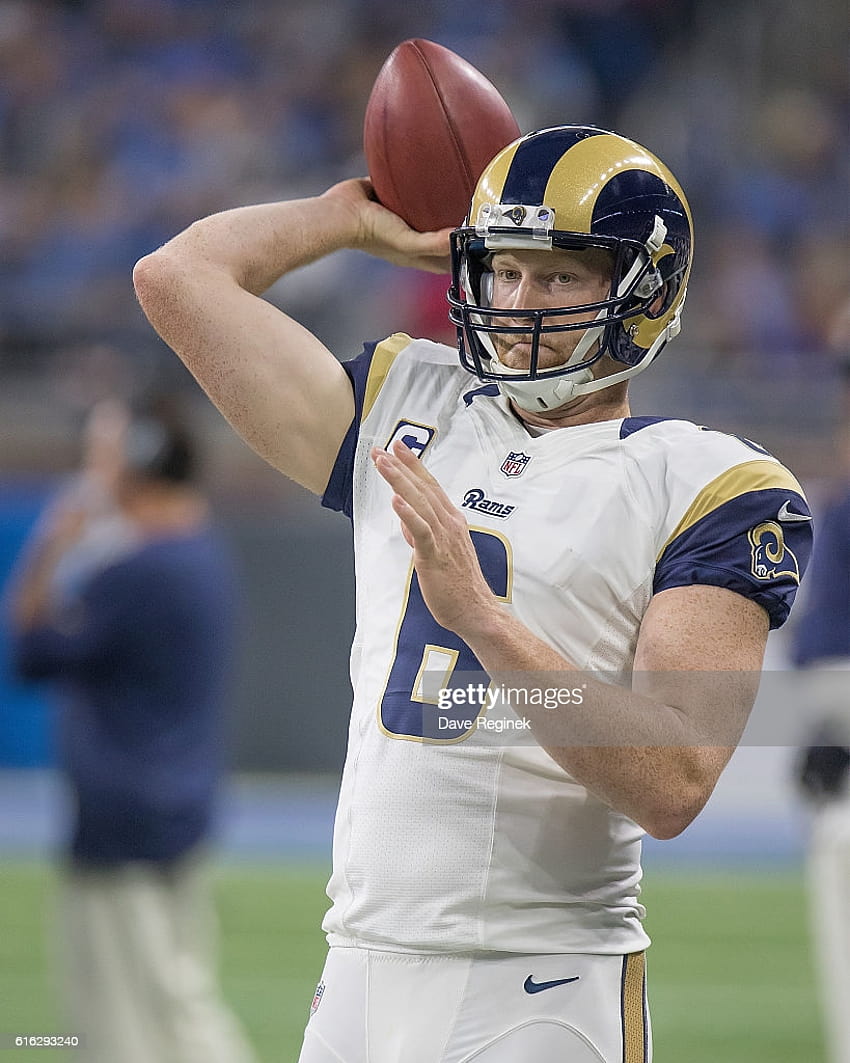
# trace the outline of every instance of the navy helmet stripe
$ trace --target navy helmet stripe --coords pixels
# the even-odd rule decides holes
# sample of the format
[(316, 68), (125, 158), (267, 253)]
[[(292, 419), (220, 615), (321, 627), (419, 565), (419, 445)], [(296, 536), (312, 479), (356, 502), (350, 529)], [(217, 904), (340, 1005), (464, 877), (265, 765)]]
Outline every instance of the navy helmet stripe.
[(517, 148), (506, 177), (500, 202), (510, 204), (543, 204), (546, 186), (553, 168), (566, 151), (579, 141), (591, 135), (604, 134), (604, 130), (573, 129), (566, 127), (553, 135), (553, 130), (545, 130), (540, 134), (530, 136)]
[[(630, 236), (645, 239), (651, 231), (654, 217), (659, 214), (667, 225), (668, 243), (677, 248), (676, 240), (690, 239), (690, 229), (686, 209), (675, 192), (657, 174), (635, 167), (617, 174), (600, 190), (593, 208), (591, 230), (595, 231), (599, 225), (606, 234)], [(645, 220), (644, 233), (636, 229), (638, 218), (643, 213)]]
[(594, 208), (594, 221), (616, 216), (623, 213), (624, 208), (653, 210), (657, 204), (653, 201), (657, 197), (659, 201), (672, 192), (661, 178), (653, 173), (634, 166), (613, 176), (600, 190)]

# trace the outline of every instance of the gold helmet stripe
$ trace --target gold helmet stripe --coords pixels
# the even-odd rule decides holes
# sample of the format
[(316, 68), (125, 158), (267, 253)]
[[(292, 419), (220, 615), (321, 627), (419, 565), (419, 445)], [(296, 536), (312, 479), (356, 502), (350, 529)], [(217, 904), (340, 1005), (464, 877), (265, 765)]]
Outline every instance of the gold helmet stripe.
[(546, 186), (544, 202), (556, 211), (555, 229), (584, 233), (590, 233), (595, 207), (602, 189), (621, 171), (633, 169), (653, 174), (673, 188), (687, 212), (689, 225), (692, 229), (690, 213), (681, 187), (667, 168), (654, 156), (632, 141), (608, 133), (580, 140), (563, 155), (554, 166)]
[(501, 198), (507, 176), (515, 155), (523, 141), (519, 140), (507, 146), (489, 163), (481, 177), (474, 193), (468, 223), (474, 226), (481, 205), (499, 203)]

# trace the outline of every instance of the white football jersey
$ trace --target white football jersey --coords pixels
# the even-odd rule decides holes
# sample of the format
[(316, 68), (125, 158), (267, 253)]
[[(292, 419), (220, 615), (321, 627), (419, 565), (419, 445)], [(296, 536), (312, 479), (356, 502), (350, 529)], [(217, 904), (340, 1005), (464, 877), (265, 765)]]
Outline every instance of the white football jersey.
[[(376, 471), (368, 452), (401, 437), (467, 516), (485, 577), (518, 620), (577, 667), (627, 682), (642, 618), (654, 591), (702, 582), (727, 587), (761, 602), (775, 627), (784, 621), (808, 555), (811, 531), (801, 487), (781, 464), (752, 443), (677, 420), (632, 417), (531, 434), (492, 385), (484, 385), (460, 367), (453, 349), (396, 334), (345, 365), (354, 385), (357, 412), (322, 501), (354, 519), (358, 624), (350, 658), (354, 700), (334, 838), (334, 866), (328, 892), (334, 904), (323, 922), (330, 943), (401, 951), (549, 953), (627, 953), (647, 946), (639, 900), (641, 827), (588, 792), (530, 740), (483, 740), (472, 729), (444, 730), (425, 675), (487, 678), (466, 644), (437, 624), (425, 606), (391, 500), (392, 491)], [(801, 519), (780, 523), (782, 506)]]

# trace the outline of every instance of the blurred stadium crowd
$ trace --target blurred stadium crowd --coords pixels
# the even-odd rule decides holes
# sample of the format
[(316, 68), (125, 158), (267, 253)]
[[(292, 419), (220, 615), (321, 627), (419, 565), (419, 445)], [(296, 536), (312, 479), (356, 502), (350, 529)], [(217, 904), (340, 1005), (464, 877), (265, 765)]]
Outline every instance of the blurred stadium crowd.
[[(133, 262), (198, 216), (237, 204), (320, 192), (336, 179), (362, 173), (361, 122), (371, 83), (391, 48), (406, 36), (427, 36), (456, 50), (485, 71), (510, 102), (523, 130), (571, 120), (610, 127), (651, 145), (681, 179), (694, 209), (698, 248), (683, 340), (703, 363), (772, 381), (776, 373), (829, 377), (850, 349), (850, 92), (846, 71), (847, 16), (845, 0), (741, 0), (735, 3), (698, 0), (422, 0), (414, 6), (387, 0), (0, 0), (0, 377), (8, 396), (32, 381), (60, 407), (84, 407), (103, 394), (161, 385), (188, 387), (188, 378), (152, 333), (135, 305), (130, 277)], [(451, 339), (445, 317), (444, 281), (342, 254), (296, 275), (270, 297), (298, 314), (341, 358), (355, 354), (361, 342), (396, 329)], [(344, 290), (354, 312), (341, 322), (327, 292)], [(11, 446), (5, 464), (28, 464)]]

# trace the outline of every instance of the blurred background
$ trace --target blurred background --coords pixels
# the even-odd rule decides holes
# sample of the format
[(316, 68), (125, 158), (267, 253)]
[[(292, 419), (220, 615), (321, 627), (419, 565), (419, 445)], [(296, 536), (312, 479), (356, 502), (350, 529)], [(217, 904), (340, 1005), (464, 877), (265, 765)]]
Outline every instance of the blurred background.
[[(485, 72), (511, 104), (523, 131), (565, 121), (610, 127), (651, 147), (682, 181), (695, 215), (696, 257), (682, 335), (633, 389), (634, 413), (679, 415), (758, 440), (792, 468), (817, 505), (839, 473), (835, 440), (850, 410), (845, 380), (850, 357), (850, 83), (847, 66), (848, 14), (845, 0), (425, 0), (411, 6), (386, 0), (230, 0), (0, 0), (0, 585), (46, 500), (76, 463), (80, 423), (97, 399), (170, 390), (187, 402), (204, 443), (206, 479), (218, 516), (240, 557), (246, 600), (240, 678), (231, 716), (233, 780), (221, 813), (220, 846), (226, 932), (265, 935), (272, 922), (245, 928), (246, 906), (260, 919), (287, 905), (290, 872), (315, 877), (311, 966), (288, 958), (286, 940), (253, 965), (248, 952), (225, 952), (232, 994), (256, 1037), (281, 1044), (273, 1009), (290, 996), (302, 1022), (321, 960), (321, 888), (348, 715), (347, 655), (354, 619), (348, 522), (267, 468), (234, 435), (140, 315), (130, 281), (133, 263), (197, 217), (231, 206), (321, 192), (335, 180), (364, 173), (361, 120), (374, 76), (393, 47), (407, 37), (428, 37), (457, 51)], [(791, 782), (792, 748), (742, 748), (702, 817), (679, 840), (647, 847), (648, 897), (656, 879), (669, 911), (681, 899), (680, 935), (665, 955), (659, 931), (660, 984), (654, 1025), (679, 1037), (712, 1024), (687, 1004), (688, 899), (705, 912), (705, 883), (721, 869), (729, 886), (716, 917), (730, 937), (721, 969), (747, 955), (762, 980), (778, 946), (802, 967), (792, 1006), (761, 981), (745, 1008), (734, 979), (709, 976), (696, 1008), (733, 1017), (725, 1048), (658, 1049), (659, 1060), (761, 1059), (742, 1031), (761, 1008), (765, 1058), (816, 1061), (820, 1043), (805, 940), (801, 866), (807, 822)], [(363, 343), (399, 330), (454, 342), (446, 322), (445, 280), (391, 267), (355, 253), (340, 253), (289, 277), (267, 296), (312, 329), (342, 360), (356, 355)], [(49, 691), (14, 683), (6, 671), (0, 630), (0, 912), (13, 880), (31, 895), (62, 831), (63, 791), (53, 772), (53, 712)], [(0, 1033), (28, 1016), (58, 1028), (42, 968), (39, 910), (22, 908), (34, 927), (0, 939)], [(786, 632), (771, 642), (768, 667), (786, 668)], [(246, 880), (248, 869), (268, 865), (279, 879)]]

